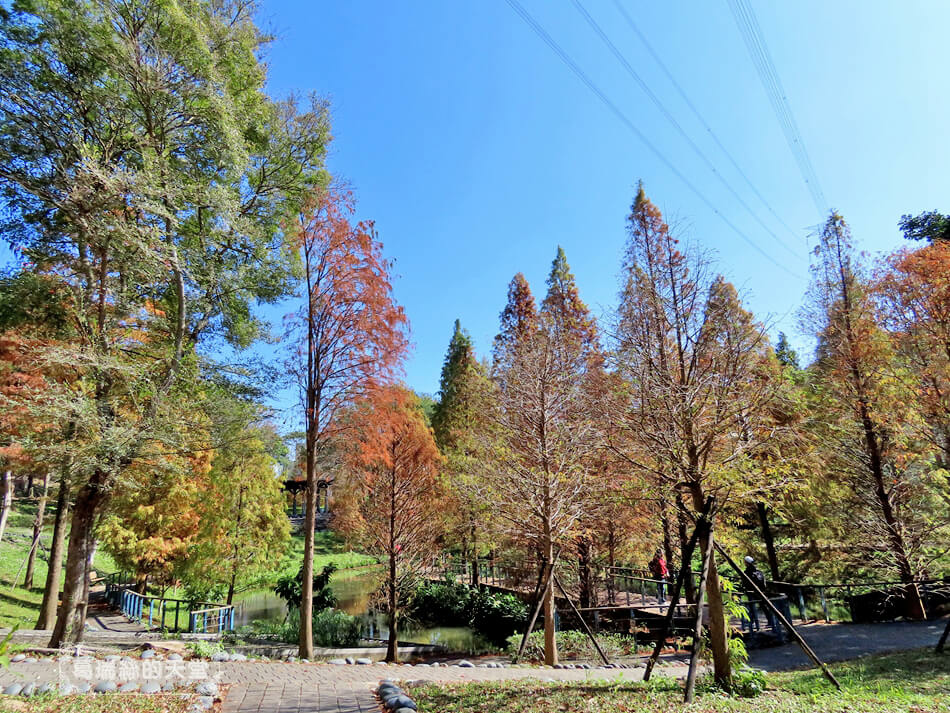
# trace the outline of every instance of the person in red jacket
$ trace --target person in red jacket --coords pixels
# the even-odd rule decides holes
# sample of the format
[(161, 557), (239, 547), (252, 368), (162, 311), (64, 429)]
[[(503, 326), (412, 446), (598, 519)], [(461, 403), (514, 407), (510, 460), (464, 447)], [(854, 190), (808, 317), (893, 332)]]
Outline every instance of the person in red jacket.
[(649, 564), (649, 568), (651, 575), (657, 582), (657, 600), (659, 604), (665, 604), (665, 598), (666, 584), (669, 574), (667, 564), (661, 550), (657, 550), (653, 558)]

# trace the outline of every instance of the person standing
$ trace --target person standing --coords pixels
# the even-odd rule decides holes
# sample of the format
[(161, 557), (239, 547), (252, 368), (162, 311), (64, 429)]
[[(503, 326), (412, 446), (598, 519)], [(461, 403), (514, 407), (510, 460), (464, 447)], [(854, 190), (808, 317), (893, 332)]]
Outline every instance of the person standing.
[[(764, 595), (766, 588), (766, 578), (762, 571), (757, 568), (754, 558), (746, 555), (745, 560), (746, 565), (745, 572), (746, 576), (753, 581), (759, 589)], [(756, 604), (761, 602), (761, 598), (752, 587), (746, 587), (748, 599), (747, 608), (749, 612), (750, 619), (749, 623), (750, 631), (757, 631), (760, 627), (757, 612)], [(776, 631), (771, 610), (763, 603), (762, 605), (771, 628)]]
[(649, 570), (653, 579), (657, 581), (657, 598), (658, 604), (665, 604), (665, 598), (666, 584), (669, 574), (667, 564), (661, 550), (657, 550), (653, 558), (649, 564)]

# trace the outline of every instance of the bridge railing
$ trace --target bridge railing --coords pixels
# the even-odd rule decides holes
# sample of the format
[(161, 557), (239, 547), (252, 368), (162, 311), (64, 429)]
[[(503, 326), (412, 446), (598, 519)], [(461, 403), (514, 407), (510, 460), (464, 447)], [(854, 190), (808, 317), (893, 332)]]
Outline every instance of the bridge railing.
[(193, 633), (218, 633), (233, 630), (234, 626), (234, 607), (230, 605), (224, 605), (207, 608), (190, 612), (190, 626), (189, 631)]
[(106, 598), (110, 606), (120, 611), (133, 621), (139, 622), (148, 627), (177, 632), (187, 631), (193, 633), (218, 633), (234, 629), (234, 606), (208, 602), (199, 602), (194, 605), (201, 609), (192, 609), (192, 603), (186, 600), (139, 593), (134, 588), (136, 583), (134, 577), (124, 572), (116, 572), (105, 577)]
[(912, 584), (917, 585), (926, 616), (934, 616), (944, 607), (950, 607), (950, 578), (916, 580), (911, 583), (892, 581), (803, 584), (771, 580), (768, 584), (770, 590), (786, 594), (791, 602), (795, 618), (801, 620), (814, 620), (864, 622), (869, 621), (888, 620), (907, 615), (907, 588)]

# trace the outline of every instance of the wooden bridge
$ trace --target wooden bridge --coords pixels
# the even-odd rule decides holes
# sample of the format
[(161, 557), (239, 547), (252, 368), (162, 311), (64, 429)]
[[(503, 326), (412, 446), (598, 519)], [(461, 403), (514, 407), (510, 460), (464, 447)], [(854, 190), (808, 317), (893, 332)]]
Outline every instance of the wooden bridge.
[[(571, 603), (562, 595), (555, 595), (558, 628), (582, 628), (579, 615), (592, 630), (630, 634), (648, 640), (655, 640), (671, 603), (667, 595), (670, 588), (669, 582), (652, 578), (647, 571), (621, 567), (607, 567), (600, 577), (594, 577), (588, 595), (592, 600), (589, 605), (581, 606), (580, 586), (575, 569), (564, 566), (558, 569), (558, 575), (571, 597)], [(500, 563), (487, 560), (478, 562), (477, 577), (473, 577), (472, 564), (440, 559), (425, 570), (425, 576), (434, 582), (449, 578), (465, 582), (477, 581), (480, 587), (517, 596), (529, 604), (535, 603), (540, 568), (524, 563)], [(739, 600), (751, 617), (745, 620), (734, 618), (732, 623), (735, 628), (766, 634), (780, 641), (785, 638), (778, 623), (767, 616), (763, 606), (747, 599)], [(695, 620), (695, 606), (682, 597), (676, 602), (671, 637), (690, 636)], [(769, 599), (788, 617), (792, 618), (789, 597), (783, 593)], [(699, 572), (692, 574), (697, 581)]]

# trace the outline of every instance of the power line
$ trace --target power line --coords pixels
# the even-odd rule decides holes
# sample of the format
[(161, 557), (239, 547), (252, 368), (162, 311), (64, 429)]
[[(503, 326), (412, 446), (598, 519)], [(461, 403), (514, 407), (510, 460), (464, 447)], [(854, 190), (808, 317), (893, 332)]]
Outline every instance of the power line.
[(778, 121), (819, 214), (823, 217), (828, 213), (828, 205), (793, 114), (791, 108), (755, 15), (746, 0), (728, 0), (735, 21)]
[(626, 10), (620, 0), (614, 0), (614, 4), (630, 28), (638, 38), (696, 118), (702, 125), (716, 145), (727, 158), (735, 170), (775, 219), (797, 239), (802, 237), (788, 225), (776, 212), (739, 165), (733, 156), (723, 144), (671, 72)]
[(794, 257), (803, 262), (802, 256), (775, 234), (759, 217), (729, 183), (705, 154), (686, 132), (680, 124), (622, 54), (579, 0), (571, 0), (574, 6), (593, 30), (658, 109), (714, 175), (736, 200), (759, 224), (768, 234)]
[(610, 100), (544, 29), (521, 5), (517, 0), (505, 0), (509, 5), (522, 19), (552, 50), (558, 57), (621, 122), (676, 176), (712, 211), (734, 232), (750, 246), (772, 263), (793, 277), (800, 278), (800, 274), (795, 273), (771, 256), (722, 214), (704, 194), (656, 148), (625, 114)]

